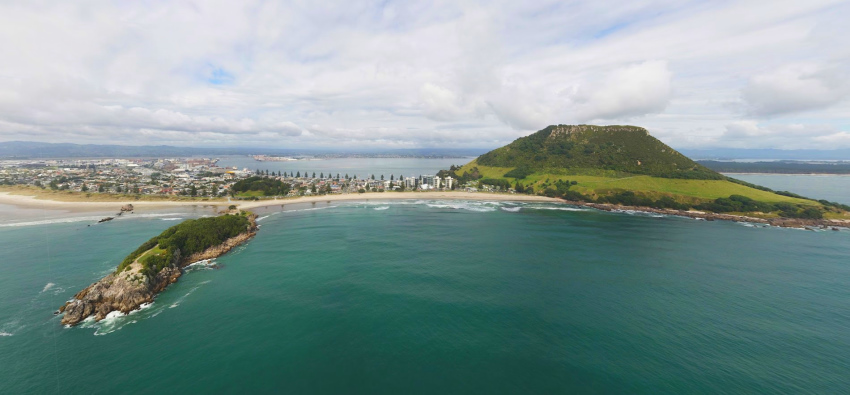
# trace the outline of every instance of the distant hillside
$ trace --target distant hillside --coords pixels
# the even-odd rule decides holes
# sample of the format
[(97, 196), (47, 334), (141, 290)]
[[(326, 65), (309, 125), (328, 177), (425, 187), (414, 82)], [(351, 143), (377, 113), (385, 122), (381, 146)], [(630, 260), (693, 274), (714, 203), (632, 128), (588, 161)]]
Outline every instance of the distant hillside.
[(714, 149), (681, 149), (680, 152), (694, 159), (701, 160), (724, 160), (747, 159), (782, 160), (850, 160), (850, 149), (820, 150), (814, 150), (810, 149), (804, 150), (756, 149), (743, 149), (718, 148)]
[(119, 158), (142, 157), (175, 157), (209, 155), (213, 156), (230, 155), (249, 155), (256, 154), (294, 156), (313, 156), (326, 158), (347, 157), (416, 157), (420, 158), (439, 157), (465, 157), (476, 156), (486, 151), (482, 149), (426, 148), (382, 150), (380, 149), (325, 149), (321, 148), (305, 149), (293, 149), (258, 147), (229, 147), (225, 148), (205, 147), (147, 146), (53, 143), (21, 141), (12, 141), (8, 142), (0, 142), (0, 158), (8, 159), (49, 158)]
[(199, 148), (164, 146), (134, 146), (89, 144), (51, 143), (20, 141), (13, 141), (9, 142), (0, 142), (0, 158), (87, 158), (110, 157), (167, 157), (212, 154), (221, 155), (233, 150), (213, 148)]
[(702, 179), (723, 179), (723, 176), (695, 162), (653, 137), (643, 128), (632, 126), (554, 125), (525, 137), (520, 138), (508, 145), (489, 152), (479, 157), (476, 162), (482, 166), (519, 168), (521, 172), (531, 173), (544, 172), (553, 169), (598, 169), (667, 178)]
[(697, 162), (715, 171), (725, 173), (744, 173), (787, 174), (850, 174), (850, 162), (817, 162), (817, 163), (797, 161), (744, 162), (701, 160)]

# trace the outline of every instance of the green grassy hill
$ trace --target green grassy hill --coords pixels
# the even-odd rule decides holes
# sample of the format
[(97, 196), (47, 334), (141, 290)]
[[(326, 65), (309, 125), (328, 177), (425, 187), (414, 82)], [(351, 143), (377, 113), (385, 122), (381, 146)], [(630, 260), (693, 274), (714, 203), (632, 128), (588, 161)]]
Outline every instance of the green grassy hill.
[(548, 127), (531, 135), (520, 138), (508, 145), (486, 153), (477, 159), (478, 164), (493, 167), (512, 167), (528, 173), (571, 168), (582, 168), (640, 174), (668, 178), (703, 179), (723, 179), (723, 176), (695, 162), (653, 137), (642, 127), (628, 126), (556, 125)]
[(726, 177), (697, 163), (653, 137), (643, 128), (632, 126), (554, 125), (480, 156), (464, 166), (441, 172), (442, 175), (452, 174), (463, 183), (503, 189), (508, 187), (522, 193), (532, 193), (600, 203), (611, 203), (668, 208), (747, 213), (765, 217), (808, 217), (847, 218), (848, 207), (825, 201), (817, 201), (786, 192), (779, 192)]

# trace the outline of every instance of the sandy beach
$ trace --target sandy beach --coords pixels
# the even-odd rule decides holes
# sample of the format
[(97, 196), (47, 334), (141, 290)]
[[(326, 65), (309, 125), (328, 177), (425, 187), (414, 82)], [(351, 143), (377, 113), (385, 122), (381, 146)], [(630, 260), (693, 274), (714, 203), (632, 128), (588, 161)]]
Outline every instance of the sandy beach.
[(5, 204), (23, 208), (38, 209), (63, 210), (71, 212), (94, 212), (118, 210), (125, 204), (132, 204), (136, 210), (151, 210), (175, 207), (188, 207), (192, 206), (205, 207), (215, 206), (222, 209), (232, 204), (244, 209), (249, 209), (268, 206), (315, 202), (388, 200), (411, 199), (462, 200), (526, 201), (549, 202), (560, 202), (562, 200), (540, 196), (509, 194), (457, 192), (395, 192), (310, 196), (252, 201), (233, 201), (221, 200), (199, 201), (147, 201), (130, 199), (109, 201), (61, 201), (48, 199), (44, 196), (37, 196), (23, 192), (0, 192), (0, 204)]

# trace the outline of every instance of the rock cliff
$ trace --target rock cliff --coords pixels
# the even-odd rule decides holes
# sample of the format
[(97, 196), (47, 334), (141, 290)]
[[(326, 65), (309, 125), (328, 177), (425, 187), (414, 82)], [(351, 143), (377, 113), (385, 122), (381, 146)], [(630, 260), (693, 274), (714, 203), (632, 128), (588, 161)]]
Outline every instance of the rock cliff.
[(74, 326), (91, 316), (98, 321), (104, 319), (110, 313), (116, 311), (126, 314), (139, 308), (143, 304), (153, 302), (156, 296), (169, 285), (177, 281), (183, 272), (183, 268), (196, 261), (215, 258), (224, 254), (253, 237), (258, 229), (255, 220), (256, 216), (252, 215), (248, 217), (251, 225), (243, 232), (203, 251), (187, 256), (182, 256), (179, 249), (169, 258), (166, 266), (154, 274), (146, 274), (138, 258), (125, 270), (120, 270), (108, 275), (76, 294), (73, 299), (61, 307), (58, 312), (64, 314), (61, 323), (65, 325)]

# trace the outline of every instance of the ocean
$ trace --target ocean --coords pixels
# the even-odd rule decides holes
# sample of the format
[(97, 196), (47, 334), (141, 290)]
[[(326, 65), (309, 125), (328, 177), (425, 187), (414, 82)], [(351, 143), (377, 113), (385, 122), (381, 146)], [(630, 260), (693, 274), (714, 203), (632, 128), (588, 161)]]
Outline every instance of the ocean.
[(850, 204), (850, 175), (800, 175), (756, 174), (727, 174), (728, 176), (773, 189), (777, 191), (790, 191), (806, 197), (817, 199), (823, 199), (844, 204)]
[(0, 393), (284, 393), (303, 394), (632, 393), (847, 393), (850, 387), (850, 314), (846, 311), (850, 293), (850, 231), (808, 231), (626, 212), (612, 213), (558, 204), (421, 200), (381, 201), (279, 205), (257, 210), (261, 230), (253, 240), (207, 265), (196, 265), (147, 307), (130, 315), (64, 329), (52, 312), (82, 289), (111, 271), (131, 250), (181, 219), (209, 215), (206, 209), (171, 210), (94, 225), (86, 214), (0, 223)]
[(463, 165), (475, 158), (442, 158), (438, 159), (416, 158), (336, 158), (277, 162), (271, 161), (257, 161), (247, 156), (222, 156), (217, 165), (224, 167), (236, 167), (240, 169), (259, 170), (264, 171), (299, 172), (303, 174), (315, 172), (317, 176), (323, 173), (357, 176), (362, 179), (374, 175), (377, 179), (383, 174), (387, 180), (392, 176), (417, 177), (421, 175), (433, 175), (440, 170), (448, 170), (451, 165)]

